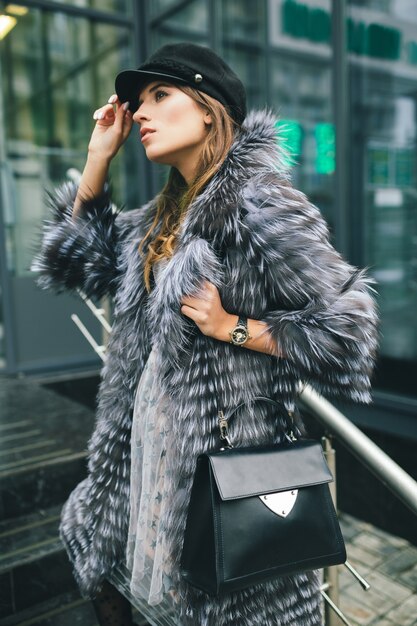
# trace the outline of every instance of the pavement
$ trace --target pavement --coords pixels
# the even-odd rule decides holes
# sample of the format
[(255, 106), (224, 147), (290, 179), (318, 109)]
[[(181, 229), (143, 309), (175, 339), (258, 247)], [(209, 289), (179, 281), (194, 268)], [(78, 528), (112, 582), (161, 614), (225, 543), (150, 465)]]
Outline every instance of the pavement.
[(348, 560), (368, 582), (371, 586), (369, 590), (364, 590), (344, 565), (339, 567), (339, 575), (340, 597), (338, 605), (354, 626), (417, 626), (417, 547), (404, 539), (390, 534), (370, 524), (339, 511), (339, 519), (346, 544)]

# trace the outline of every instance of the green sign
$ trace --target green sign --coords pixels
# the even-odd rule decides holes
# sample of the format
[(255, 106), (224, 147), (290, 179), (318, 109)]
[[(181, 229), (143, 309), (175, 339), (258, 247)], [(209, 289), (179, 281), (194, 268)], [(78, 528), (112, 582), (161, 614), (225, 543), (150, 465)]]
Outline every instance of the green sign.
[(284, 0), (282, 7), (282, 27), (284, 33), (299, 38), (306, 38), (318, 43), (330, 43), (331, 35), (331, 20), (330, 13), (323, 9), (310, 7), (294, 0)]
[[(369, 23), (347, 17), (346, 23), (347, 46), (349, 51), (372, 57), (393, 60), (399, 60), (401, 56), (402, 40), (402, 32), (397, 28), (377, 23)], [(329, 11), (318, 7), (314, 7), (295, 0), (284, 0), (282, 4), (281, 13), (282, 33), (295, 38), (304, 38), (316, 43), (331, 43), (331, 15)], [(414, 49), (411, 45), (408, 55), (411, 63), (415, 63)]]
[(332, 174), (335, 170), (335, 136), (334, 125), (330, 123), (320, 123), (315, 126), (316, 151), (315, 168), (317, 173), (322, 174)]

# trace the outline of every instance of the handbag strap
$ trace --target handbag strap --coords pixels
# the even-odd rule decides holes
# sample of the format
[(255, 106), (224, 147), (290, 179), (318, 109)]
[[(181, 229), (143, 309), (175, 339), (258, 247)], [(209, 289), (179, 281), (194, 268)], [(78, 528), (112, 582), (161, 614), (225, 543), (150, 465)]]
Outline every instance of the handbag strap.
[[(276, 406), (279, 408), (283, 408), (283, 405), (272, 399), (264, 396), (255, 396), (251, 399), (254, 400), (261, 400), (267, 402)], [(226, 419), (229, 420), (235, 413), (240, 408), (246, 404), (248, 404), (248, 402), (243, 402), (231, 410), (228, 415)], [(288, 413), (291, 415), (290, 411)]]
[(259, 400), (267, 402), (281, 409), (284, 407), (291, 419), (291, 427), (289, 433), (285, 432), (284, 435), (291, 443), (297, 440), (297, 438), (294, 434), (295, 425), (292, 411), (288, 411), (283, 404), (281, 404), (270, 398), (263, 396), (255, 396), (249, 401), (244, 401), (230, 411), (227, 417), (225, 417), (223, 411), (219, 410), (218, 413), (218, 420), (220, 428), (220, 439), (226, 442), (226, 447), (232, 448), (233, 446), (230, 440), (228, 429), (230, 419), (242, 406), (246, 405), (250, 402)]

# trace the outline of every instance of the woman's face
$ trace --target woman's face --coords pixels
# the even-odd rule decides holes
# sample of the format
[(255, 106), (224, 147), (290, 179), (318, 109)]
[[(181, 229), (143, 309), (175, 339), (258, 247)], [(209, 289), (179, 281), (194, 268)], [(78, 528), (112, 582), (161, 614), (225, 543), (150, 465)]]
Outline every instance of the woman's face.
[[(207, 134), (208, 126), (211, 122), (211, 117), (208, 112), (204, 110), (190, 97), (173, 84), (168, 83), (162, 80), (156, 80), (144, 87), (139, 94), (139, 107), (133, 116), (133, 120), (140, 125), (141, 139), (148, 159), (155, 162), (170, 165), (176, 167), (187, 181), (190, 182), (202, 145)], [(143, 134), (148, 127), (152, 132)]]

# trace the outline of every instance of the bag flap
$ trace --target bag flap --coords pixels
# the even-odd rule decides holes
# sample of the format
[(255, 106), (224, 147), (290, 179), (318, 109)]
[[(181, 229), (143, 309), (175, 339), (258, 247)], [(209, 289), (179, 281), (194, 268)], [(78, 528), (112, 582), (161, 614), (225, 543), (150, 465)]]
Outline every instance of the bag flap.
[(288, 490), (332, 481), (333, 477), (327, 464), (320, 442), (310, 439), (302, 439), (291, 443), (235, 448), (217, 452), (206, 455), (209, 459), (221, 498), (225, 500), (252, 496)]

